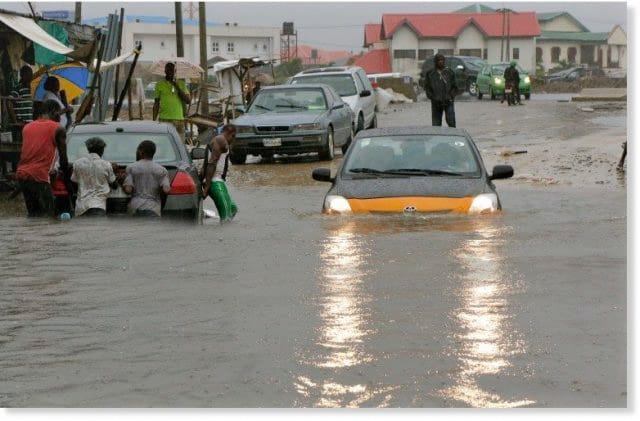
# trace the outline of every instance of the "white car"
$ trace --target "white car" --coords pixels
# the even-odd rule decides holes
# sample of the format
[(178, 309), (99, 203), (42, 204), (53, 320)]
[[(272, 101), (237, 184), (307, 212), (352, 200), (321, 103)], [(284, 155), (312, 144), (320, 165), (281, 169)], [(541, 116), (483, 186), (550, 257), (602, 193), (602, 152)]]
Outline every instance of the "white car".
[(293, 76), (288, 82), (290, 84), (302, 84), (317, 83), (326, 84), (332, 87), (351, 108), (353, 120), (352, 125), (354, 133), (367, 128), (373, 128), (377, 127), (376, 107), (376, 101), (375, 92), (366, 74), (362, 68), (355, 66), (350, 66), (346, 67), (334, 67), (320, 68), (305, 70)]

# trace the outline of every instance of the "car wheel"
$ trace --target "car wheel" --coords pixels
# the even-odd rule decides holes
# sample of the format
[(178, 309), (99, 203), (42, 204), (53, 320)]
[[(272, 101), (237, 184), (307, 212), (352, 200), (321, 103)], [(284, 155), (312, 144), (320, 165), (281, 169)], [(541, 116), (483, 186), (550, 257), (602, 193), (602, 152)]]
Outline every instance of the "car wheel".
[(377, 115), (374, 114), (374, 116), (369, 127), (370, 129), (375, 128), (377, 128)]
[(358, 132), (362, 130), (364, 130), (364, 118), (362, 114), (360, 113), (358, 117), (358, 122), (356, 132)]
[(349, 137), (347, 140), (341, 147), (342, 152), (343, 156), (345, 155), (348, 149), (352, 142), (352, 141), (354, 134), (352, 129)]
[(327, 161), (333, 160), (335, 156), (335, 149), (334, 136), (333, 127), (329, 126), (327, 134), (327, 140), (325, 146), (319, 152), (319, 156), (320, 160)]
[(240, 165), (245, 164), (247, 154), (242, 152), (231, 152), (229, 156), (229, 158), (232, 164), (236, 165)]
[(496, 97), (495, 93), (494, 93), (492, 88), (491, 87), (489, 92), (490, 94), (491, 100), (495, 100), (496, 98)]
[(476, 82), (471, 81), (469, 82), (468, 83), (468, 91), (471, 96), (476, 96), (478, 92)]
[(525, 93), (527, 94), (524, 94), (526, 100), (529, 100), (530, 98), (530, 93)]

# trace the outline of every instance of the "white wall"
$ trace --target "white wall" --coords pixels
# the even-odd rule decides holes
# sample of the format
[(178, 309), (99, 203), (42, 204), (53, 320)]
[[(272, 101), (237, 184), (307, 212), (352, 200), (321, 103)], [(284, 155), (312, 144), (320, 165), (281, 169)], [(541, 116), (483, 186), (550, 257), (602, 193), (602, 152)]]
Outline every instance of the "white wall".
[(457, 39), (456, 46), (456, 51), (459, 51), (461, 49), (485, 49), (485, 38), (482, 32), (479, 31), (475, 25), (468, 25), (462, 32)]
[[(390, 43), (390, 54), (392, 62), (392, 68), (393, 72), (398, 72), (416, 77), (419, 76), (417, 53), (419, 43), (418, 38), (414, 31), (407, 26), (404, 25), (395, 31)], [(394, 50), (415, 50), (416, 59), (398, 59), (394, 58)]]

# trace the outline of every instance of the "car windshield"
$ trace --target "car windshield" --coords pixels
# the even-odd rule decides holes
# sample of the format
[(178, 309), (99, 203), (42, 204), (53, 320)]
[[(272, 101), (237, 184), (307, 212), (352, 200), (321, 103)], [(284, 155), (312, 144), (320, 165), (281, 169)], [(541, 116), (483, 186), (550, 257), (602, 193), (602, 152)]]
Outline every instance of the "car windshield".
[(145, 140), (150, 140), (154, 142), (156, 146), (156, 152), (153, 160), (159, 163), (174, 163), (180, 159), (173, 141), (169, 134), (131, 133), (80, 133), (76, 134), (71, 134), (67, 142), (68, 161), (72, 162), (81, 157), (89, 155), (84, 142), (91, 137), (99, 137), (106, 143), (103, 158), (108, 161), (125, 164), (136, 161), (136, 151), (139, 144)]
[[(498, 64), (500, 65), (495, 65), (491, 66), (491, 71), (493, 75), (503, 75), (505, 70), (509, 67), (509, 64)], [(527, 73), (517, 64), (516, 63), (516, 68), (520, 74), (523, 74)]]
[(311, 75), (298, 76), (292, 79), (291, 84), (310, 84), (315, 83), (326, 84), (334, 88), (335, 91), (341, 96), (352, 96), (357, 94), (357, 89), (351, 74), (335, 74), (331, 75), (323, 74), (313, 74)]
[(327, 110), (327, 103), (322, 89), (318, 88), (301, 89), (272, 89), (259, 91), (247, 112), (249, 114), (261, 114), (267, 112), (279, 112), (283, 113), (312, 111), (321, 112)]
[(355, 175), (364, 174), (376, 176), (389, 175), (434, 175), (479, 176), (479, 165), (474, 151), (468, 139), (464, 136), (452, 135), (426, 135), (383, 136), (359, 139), (352, 145), (353, 149), (344, 165), (343, 174)]
[(478, 59), (465, 59), (464, 62), (472, 69), (478, 71), (486, 64), (484, 60)]

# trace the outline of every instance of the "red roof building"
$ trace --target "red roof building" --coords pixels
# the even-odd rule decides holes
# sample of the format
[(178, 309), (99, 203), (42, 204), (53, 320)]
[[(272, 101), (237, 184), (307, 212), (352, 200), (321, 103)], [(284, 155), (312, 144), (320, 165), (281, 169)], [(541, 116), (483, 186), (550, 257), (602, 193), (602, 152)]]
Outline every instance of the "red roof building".
[[(307, 45), (299, 44), (297, 47), (297, 57), (306, 65), (321, 65), (333, 63), (337, 65), (341, 65), (349, 59), (353, 55), (348, 51), (333, 51), (320, 49)], [(295, 55), (294, 48), (291, 48), (291, 53), (292, 57)]]
[(366, 24), (365, 27), (364, 48), (369, 47), (375, 43), (381, 41), (381, 30), (382, 24)]
[(372, 50), (355, 60), (354, 65), (357, 66), (362, 67), (367, 74), (387, 73), (391, 73), (392, 71), (391, 61), (388, 49), (379, 49), (375, 50)]

